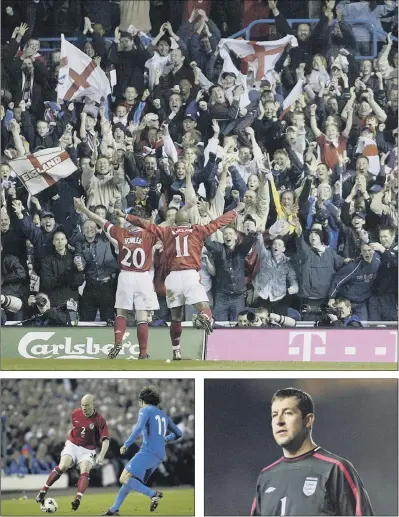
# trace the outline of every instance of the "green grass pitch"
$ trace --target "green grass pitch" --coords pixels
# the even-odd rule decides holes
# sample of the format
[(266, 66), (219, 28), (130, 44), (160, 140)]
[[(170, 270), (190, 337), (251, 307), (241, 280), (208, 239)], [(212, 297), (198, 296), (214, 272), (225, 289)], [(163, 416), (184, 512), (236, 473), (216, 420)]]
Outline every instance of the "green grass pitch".
[[(187, 516), (194, 515), (194, 488), (183, 488), (175, 490), (171, 489), (165, 490), (163, 499), (161, 499), (158, 508), (154, 512), (150, 512), (150, 499), (143, 495), (135, 492), (131, 493), (125, 501), (120, 513), (124, 516), (144, 516), (148, 515), (159, 516)], [(59, 517), (73, 515), (77, 517), (82, 516), (99, 516), (111, 506), (115, 499), (118, 490), (115, 486), (115, 492), (106, 491), (106, 493), (101, 493), (101, 490), (96, 490), (96, 494), (90, 493), (90, 488), (83, 498), (80, 508), (75, 512), (71, 510), (71, 503), (74, 497), (72, 496), (66, 496), (54, 497), (58, 505), (58, 510), (54, 515)], [(36, 516), (45, 515), (41, 512), (39, 504), (35, 502), (33, 495), (32, 497), (26, 500), (18, 500), (4, 499), (1, 503), (1, 516)]]
[(346, 363), (332, 362), (272, 362), (250, 361), (210, 361), (188, 360), (166, 362), (158, 360), (150, 360), (144, 361), (120, 359), (110, 360), (84, 360), (74, 359), (68, 360), (46, 359), (12, 359), (2, 358), (1, 363), (2, 370), (13, 370), (18, 371), (22, 370), (87, 371), (172, 371), (185, 370), (270, 370), (280, 371), (291, 370), (330, 370), (397, 371), (398, 367), (397, 363), (362, 363), (350, 362)]

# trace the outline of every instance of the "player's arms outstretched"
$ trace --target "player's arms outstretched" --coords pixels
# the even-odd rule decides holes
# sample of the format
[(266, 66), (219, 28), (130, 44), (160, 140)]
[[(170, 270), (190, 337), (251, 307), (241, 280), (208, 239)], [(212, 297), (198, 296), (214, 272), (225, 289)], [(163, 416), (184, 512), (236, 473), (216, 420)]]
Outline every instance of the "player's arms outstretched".
[(148, 420), (150, 416), (148, 412), (143, 409), (140, 409), (137, 423), (134, 427), (131, 434), (127, 440), (125, 441), (124, 446), (127, 450), (141, 434), (143, 431)]
[(222, 228), (228, 224), (231, 224), (240, 212), (242, 212), (245, 208), (245, 203), (240, 202), (235, 209), (228, 212), (217, 218), (210, 223), (202, 227), (205, 235), (208, 236), (212, 234), (218, 230), (218, 229)]
[(168, 420), (168, 430), (172, 431), (171, 432), (165, 436), (165, 442), (167, 442), (180, 439), (183, 435), (182, 431), (179, 428), (169, 417)]
[(165, 228), (159, 226), (144, 219), (128, 214), (125, 219), (133, 225), (142, 228), (155, 235), (157, 238), (162, 240), (164, 233)]
[(74, 200), (74, 204), (75, 208), (78, 213), (80, 212), (83, 213), (90, 219), (100, 226), (104, 226), (104, 225), (107, 221), (107, 220), (99, 216), (91, 211), (86, 207), (84, 202), (82, 198), (73, 198)]

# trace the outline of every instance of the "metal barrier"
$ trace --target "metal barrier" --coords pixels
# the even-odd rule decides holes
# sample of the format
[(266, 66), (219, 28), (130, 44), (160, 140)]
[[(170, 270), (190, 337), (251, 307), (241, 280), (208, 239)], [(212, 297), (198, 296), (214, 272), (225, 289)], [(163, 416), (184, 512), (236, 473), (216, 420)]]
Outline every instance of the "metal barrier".
[[(380, 35), (387, 37), (387, 33), (381, 29), (377, 28), (366, 19), (360, 18), (349, 18), (344, 20), (352, 25), (361, 24), (369, 25), (372, 29), (373, 33), (373, 55), (365, 56), (356, 56), (356, 60), (370, 60), (376, 58), (378, 54), (378, 41), (377, 36)], [(260, 19), (252, 22), (245, 28), (229, 37), (234, 39), (244, 35), (246, 40), (250, 40), (250, 36), (251, 30), (254, 26), (262, 24), (275, 24), (275, 19)], [(319, 23), (320, 19), (286, 19), (289, 25), (305, 23), (310, 24), (315, 24)], [(397, 41), (397, 38), (393, 36), (392, 39)], [(338, 21), (334, 19), (334, 24), (338, 23)]]

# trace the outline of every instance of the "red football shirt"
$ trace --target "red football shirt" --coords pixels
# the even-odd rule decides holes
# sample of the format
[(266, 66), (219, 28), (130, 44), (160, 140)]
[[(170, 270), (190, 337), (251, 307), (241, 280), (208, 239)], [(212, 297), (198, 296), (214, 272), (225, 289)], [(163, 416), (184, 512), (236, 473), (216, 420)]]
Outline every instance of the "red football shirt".
[(90, 417), (86, 417), (81, 408), (76, 408), (72, 414), (72, 425), (73, 427), (67, 439), (76, 445), (87, 449), (94, 450), (101, 445), (101, 443), (104, 438), (108, 438), (108, 429), (106, 421), (102, 415), (95, 411), (95, 413)]
[(233, 210), (216, 219), (212, 222), (206, 225), (193, 225), (190, 227), (183, 226), (165, 227), (161, 227), (135, 216), (128, 215), (127, 220), (136, 226), (139, 226), (152, 233), (163, 242), (164, 248), (163, 252), (168, 272), (172, 271), (193, 270), (199, 271), (201, 268), (201, 260), (203, 244), (205, 239), (219, 229), (231, 223), (237, 217), (237, 212)]
[(320, 147), (320, 157), (321, 161), (331, 169), (334, 170), (338, 162), (338, 153), (342, 155), (346, 148), (348, 139), (341, 134), (338, 138), (338, 149), (331, 143), (327, 142), (325, 134), (321, 134), (316, 140)]
[(128, 230), (114, 225), (107, 221), (104, 226), (104, 229), (111, 238), (118, 246), (119, 251), (118, 256), (118, 262), (120, 270), (127, 271), (142, 272), (150, 270), (152, 263), (152, 249), (156, 241), (155, 235), (141, 228)]

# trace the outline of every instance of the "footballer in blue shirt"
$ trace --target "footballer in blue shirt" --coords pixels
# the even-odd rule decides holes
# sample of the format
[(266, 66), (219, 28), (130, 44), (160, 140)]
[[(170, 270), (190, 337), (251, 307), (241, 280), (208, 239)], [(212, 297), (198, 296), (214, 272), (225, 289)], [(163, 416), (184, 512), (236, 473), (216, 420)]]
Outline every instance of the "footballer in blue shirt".
[(151, 498), (150, 511), (154, 511), (157, 507), (160, 499), (164, 496), (162, 492), (153, 490), (146, 485), (151, 475), (165, 459), (165, 443), (182, 437), (182, 432), (172, 420), (158, 406), (161, 402), (161, 397), (155, 387), (146, 385), (139, 394), (139, 401), (140, 409), (137, 422), (130, 436), (120, 449), (122, 456), (139, 436), (143, 436), (142, 444), (139, 451), (126, 465), (120, 477), (122, 485), (115, 502), (103, 515), (119, 515), (119, 510), (130, 491), (135, 490)]

